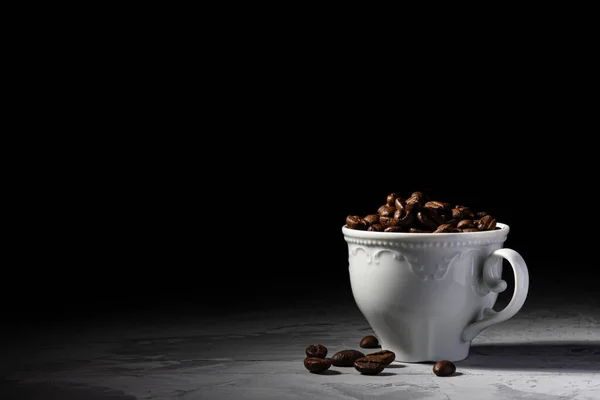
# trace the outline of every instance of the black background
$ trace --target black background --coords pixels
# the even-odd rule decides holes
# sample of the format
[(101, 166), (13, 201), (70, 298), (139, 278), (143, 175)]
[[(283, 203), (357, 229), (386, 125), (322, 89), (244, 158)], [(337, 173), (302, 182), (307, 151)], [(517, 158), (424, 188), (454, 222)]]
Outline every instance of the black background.
[[(382, 77), (354, 84), (351, 71), (330, 69), (311, 73), (293, 68), (294, 76), (268, 71), (237, 75), (221, 72), (216, 86), (196, 93), (205, 100), (201, 105), (184, 90), (160, 91), (144, 84), (132, 97), (120, 99), (110, 94), (101, 112), (81, 106), (68, 118), (47, 113), (51, 125), (66, 122), (86, 135), (79, 139), (68, 137), (28, 143), (28, 151), (36, 146), (40, 157), (12, 166), (18, 185), (8, 196), (14, 201), (8, 213), (16, 222), (5, 246), (12, 252), (3, 270), (2, 302), (5, 314), (20, 323), (66, 319), (123, 311), (191, 309), (206, 312), (280, 306), (314, 299), (351, 300), (346, 247), (341, 231), (347, 215), (374, 213), (392, 191), (404, 196), (418, 190), (435, 199), (487, 211), (512, 228), (505, 246), (519, 251), (530, 267), (532, 298), (550, 293), (567, 296), (597, 289), (596, 235), (598, 154), (592, 134), (598, 126), (586, 94), (585, 82), (576, 73), (558, 77), (545, 70), (496, 74), (492, 80), (482, 72), (468, 77), (468, 87), (445, 76), (391, 85)], [(118, 113), (115, 104), (125, 106)]]
[(487, 211), (512, 228), (505, 246), (517, 250), (527, 261), (531, 277), (530, 297), (552, 294), (570, 296), (596, 289), (595, 186), (597, 181), (593, 146), (567, 134), (535, 136), (503, 133), (466, 135), (455, 133), (436, 135), (425, 132), (383, 132), (373, 129), (329, 139), (300, 134), (278, 142), (278, 136), (239, 140), (192, 141), (176, 145), (169, 157), (124, 154), (118, 161), (96, 165), (81, 161), (82, 171), (67, 164), (59, 178), (49, 182), (44, 175), (36, 189), (39, 197), (29, 203), (37, 211), (28, 215), (19, 234), (21, 257), (5, 275), (4, 308), (19, 323), (82, 318), (99, 314), (126, 311), (191, 310), (195, 312), (220, 312), (241, 310), (248, 307), (281, 307), (312, 299), (351, 300), (346, 245), (340, 230), (348, 214), (366, 215), (377, 210), (391, 191), (406, 196), (418, 190), (435, 199)]

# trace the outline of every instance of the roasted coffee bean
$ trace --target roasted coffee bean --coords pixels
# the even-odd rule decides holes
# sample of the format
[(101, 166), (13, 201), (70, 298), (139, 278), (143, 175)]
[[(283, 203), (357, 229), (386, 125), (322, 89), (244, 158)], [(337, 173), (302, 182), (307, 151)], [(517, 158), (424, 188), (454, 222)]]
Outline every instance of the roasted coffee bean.
[(357, 371), (364, 375), (375, 375), (383, 371), (386, 366), (377, 359), (366, 357), (360, 357), (354, 361), (353, 365)]
[(349, 228), (359, 230), (365, 230), (367, 229), (367, 225), (365, 221), (359, 216), (355, 216), (349, 215), (346, 219), (346, 224)]
[(395, 359), (395, 353), (389, 350), (382, 350), (377, 352), (371, 353), (366, 355), (366, 357), (379, 359), (384, 365), (388, 365), (394, 361)]
[(384, 232), (405, 232), (405, 230), (403, 227), (399, 226), (390, 226), (386, 228), (385, 227)]
[(355, 350), (350, 349), (348, 350), (341, 350), (334, 354), (331, 358), (331, 364), (338, 367), (351, 367), (356, 359), (365, 356), (362, 352)]
[(463, 214), (462, 209), (454, 208), (451, 210), (452, 216), (450, 216), (454, 219), (461, 220), (463, 219)]
[(489, 230), (494, 230), (496, 227), (496, 219), (489, 215), (486, 215), (480, 219), (478, 223), (477, 228), (482, 231)]
[(388, 195), (386, 200), (386, 204), (390, 206), (395, 207), (395, 202), (398, 197), (399, 197), (398, 194), (394, 193), (392, 193)]
[(455, 364), (450, 361), (446, 360), (441, 360), (436, 363), (433, 367), (433, 372), (435, 375), (443, 377), (452, 375), (456, 372), (456, 368)]
[(410, 232), (413, 233), (431, 233), (434, 231), (430, 230), (423, 230), (415, 228), (410, 228)]
[(424, 197), (422, 193), (420, 192), (413, 192), (409, 199), (406, 200), (406, 204), (413, 203), (417, 203), (421, 205), (425, 204), (424, 203)]
[(460, 205), (456, 205), (455, 208), (460, 210), (462, 212), (462, 216), (461, 219), (474, 219), (475, 217), (475, 215), (473, 211), (468, 207), (467, 207)]
[(318, 345), (310, 345), (306, 347), (305, 352), (307, 357), (324, 358), (326, 357), (328, 350), (326, 347), (320, 344), (316, 344)]
[(475, 217), (475, 215), (473, 211), (469, 208), (463, 208), (462, 213), (463, 211), (463, 219), (474, 219)]
[(367, 231), (383, 232), (385, 228), (384, 226), (378, 223), (376, 224), (374, 224), (368, 227)]
[(447, 233), (452, 232), (454, 231), (454, 227), (450, 224), (443, 224), (439, 226), (433, 233)]
[(399, 221), (395, 218), (393, 217), (381, 216), (380, 219), (380, 224), (384, 226), (384, 227), (397, 226)]
[(403, 219), (404, 215), (404, 209), (396, 209), (396, 210), (393, 216), (395, 219), (399, 220)]
[(411, 215), (416, 216), (416, 215), (420, 208), (421, 208), (420, 203), (416, 202), (414, 202), (408, 203), (407, 201), (405, 208), (405, 215), (407, 216)]
[(451, 206), (449, 203), (437, 201), (430, 201), (426, 203), (425, 202), (425, 207), (433, 209), (448, 210), (452, 209), (451, 208)]
[(369, 214), (362, 218), (367, 224), (369, 226), (379, 223), (379, 215), (377, 214)]
[(368, 336), (363, 337), (360, 342), (359, 344), (361, 348), (379, 348), (380, 346), (378, 340), (375, 336), (371, 335), (366, 335)]
[(422, 212), (426, 213), (427, 217), (433, 221), (438, 225), (445, 223), (446, 218), (446, 214), (445, 214), (443, 209), (431, 208), (425, 206), (421, 208), (421, 212)]
[(439, 224), (436, 223), (428, 216), (426, 211), (419, 211), (417, 214), (417, 218), (418, 220), (425, 229), (435, 230), (437, 229)]
[(376, 232), (396, 232), (431, 233), (464, 232), (484, 231), (497, 229), (496, 224), (496, 219), (486, 212), (474, 212), (471, 208), (458, 204), (453, 207), (449, 203), (437, 200), (431, 200), (421, 192), (414, 192), (405, 201), (398, 193), (392, 192), (386, 196), (386, 202), (377, 209), (377, 213), (368, 214), (363, 217), (356, 215), (349, 215), (346, 219), (346, 226), (351, 229), (366, 230)]
[(405, 206), (405, 202), (402, 198), (398, 197), (397, 199), (396, 197), (395, 204), (394, 203), (396, 210), (400, 210), (400, 211), (404, 210)]
[(385, 204), (380, 207), (379, 206), (378, 213), (381, 216), (389, 217), (393, 216), (394, 212), (396, 211), (395, 207)]
[(306, 357), (304, 360), (304, 367), (312, 373), (320, 373), (325, 371), (329, 369), (332, 364), (330, 360), (326, 358)]
[(451, 225), (455, 228), (456, 228), (459, 222), (459, 220), (455, 219), (451, 219), (444, 223), (446, 223)]
[(459, 229), (475, 228), (475, 225), (474, 225), (472, 220), (468, 219), (464, 219), (464, 220), (459, 221), (456, 227)]
[(400, 226), (408, 228), (412, 224), (415, 219), (418, 212), (419, 207), (420, 207), (418, 203), (408, 203), (404, 209), (404, 213), (401, 218), (397, 218), (397, 222)]

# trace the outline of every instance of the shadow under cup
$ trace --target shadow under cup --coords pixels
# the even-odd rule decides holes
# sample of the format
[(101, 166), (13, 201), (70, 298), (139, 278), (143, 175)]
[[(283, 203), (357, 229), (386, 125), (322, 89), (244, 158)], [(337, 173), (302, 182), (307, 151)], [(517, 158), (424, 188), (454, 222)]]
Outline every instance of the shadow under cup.
[[(527, 295), (529, 281), (527, 268), (524, 260), (516, 251), (502, 247), (509, 231), (509, 225), (497, 223), (497, 230), (477, 232), (435, 233), (375, 232), (349, 229), (346, 225), (341, 229), (348, 246), (350, 281), (355, 302), (378, 338), (383, 348), (396, 353), (396, 361), (409, 362), (437, 361), (441, 360), (460, 361), (468, 356), (471, 342), (482, 330), (493, 324), (503, 322), (517, 313), (524, 303)], [(503, 258), (509, 262), (515, 273), (515, 291), (509, 304), (499, 313), (492, 309), (500, 292), (504, 291), (508, 285), (501, 279)]]

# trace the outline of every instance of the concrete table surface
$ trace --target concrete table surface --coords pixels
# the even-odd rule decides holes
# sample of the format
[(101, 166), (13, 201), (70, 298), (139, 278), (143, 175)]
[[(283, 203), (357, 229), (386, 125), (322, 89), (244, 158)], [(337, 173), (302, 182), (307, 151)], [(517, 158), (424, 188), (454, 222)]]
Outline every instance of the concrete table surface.
[(457, 374), (445, 378), (434, 376), (431, 363), (395, 363), (376, 376), (362, 376), (353, 368), (333, 367), (325, 374), (311, 374), (303, 367), (304, 349), (310, 344), (324, 344), (331, 355), (338, 350), (350, 348), (366, 351), (358, 346), (360, 339), (372, 331), (354, 303), (346, 301), (299, 303), (285, 307), (261, 308), (223, 313), (157, 313), (109, 316), (61, 325), (42, 326), (4, 340), (0, 365), (0, 400), (55, 399), (216, 399), (362, 399), (519, 400), (600, 400), (600, 310), (593, 296), (577, 304), (560, 301), (530, 302), (511, 320), (487, 329), (474, 340), (470, 355), (466, 360), (457, 363)]

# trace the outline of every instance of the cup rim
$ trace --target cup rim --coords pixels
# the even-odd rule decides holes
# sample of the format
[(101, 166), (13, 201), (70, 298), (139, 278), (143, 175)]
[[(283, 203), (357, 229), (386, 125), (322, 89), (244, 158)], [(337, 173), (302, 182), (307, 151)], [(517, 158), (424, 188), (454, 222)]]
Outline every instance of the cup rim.
[(469, 232), (434, 233), (422, 233), (400, 232), (380, 232), (363, 230), (351, 229), (344, 225), (342, 227), (343, 236), (365, 239), (385, 239), (392, 240), (397, 239), (420, 240), (438, 240), (442, 239), (451, 240), (459, 240), (482, 239), (508, 235), (510, 229), (509, 225), (498, 222), (496, 224), (497, 229), (489, 231)]

